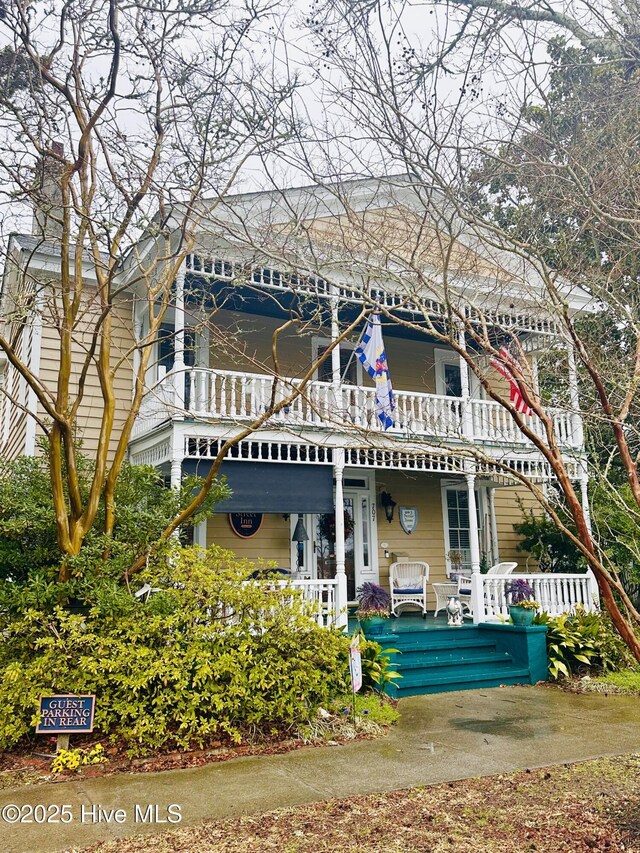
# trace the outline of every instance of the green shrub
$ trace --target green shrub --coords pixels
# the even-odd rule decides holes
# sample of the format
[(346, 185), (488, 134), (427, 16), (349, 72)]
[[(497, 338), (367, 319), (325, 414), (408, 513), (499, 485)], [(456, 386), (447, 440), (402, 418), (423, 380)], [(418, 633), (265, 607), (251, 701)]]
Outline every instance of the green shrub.
[[(104, 506), (102, 502), (94, 525), (87, 535), (79, 554), (65, 559), (76, 584), (62, 589), (55, 583), (62, 556), (58, 546), (46, 442), (43, 438), (39, 455), (0, 461), (0, 608), (10, 605), (4, 599), (14, 600), (17, 588), (39, 577), (36, 606), (49, 607), (60, 601), (65, 593), (75, 596), (84, 591), (82, 581), (102, 583), (107, 576), (117, 581), (137, 557), (155, 547), (162, 532), (179, 511), (189, 503), (201, 478), (185, 476), (179, 490), (168, 489), (158, 470), (152, 467), (124, 464), (116, 485), (115, 498), (115, 525), (111, 536), (104, 535)], [(223, 478), (216, 481), (199, 511), (184, 529), (210, 515), (216, 503), (229, 496), (230, 492)], [(90, 490), (94, 462), (78, 448), (76, 459), (83, 502)]]
[[(540, 571), (562, 573), (585, 572), (586, 563), (582, 554), (569, 538), (561, 531), (551, 519), (524, 508), (520, 501), (520, 506), (523, 516), (522, 521), (515, 523), (512, 527), (521, 539), (516, 548), (519, 552), (530, 554), (537, 560)], [(572, 529), (572, 524), (564, 508), (558, 504), (555, 508), (562, 520)]]
[(383, 649), (377, 642), (365, 639), (364, 633), (360, 633), (360, 648), (362, 661), (363, 685), (363, 690), (376, 690), (382, 692), (387, 684), (392, 683), (403, 676), (391, 668), (391, 656), (398, 650), (392, 649)]
[(98, 591), (91, 607), (82, 615), (57, 607), (50, 613), (30, 606), (19, 615), (7, 610), (0, 618), (0, 629), (5, 639), (0, 648), (0, 748), (8, 748), (33, 731), (40, 695), (53, 692), (96, 693), (95, 728), (104, 735), (125, 740), (133, 753), (160, 747), (201, 745), (223, 734), (239, 742), (247, 731), (296, 724), (346, 690), (347, 636), (317, 626), (300, 595), (268, 581), (244, 583), (257, 566), (215, 546), (206, 551), (183, 549), (174, 554), (168, 577), (166, 567), (152, 569), (138, 579), (136, 589), (145, 581), (162, 590), (151, 595), (147, 603), (137, 599), (125, 588), (109, 585)]
[(563, 677), (570, 677), (586, 667), (595, 669), (605, 672), (634, 665), (635, 660), (624, 642), (615, 631), (607, 614), (596, 612), (586, 612), (583, 608), (577, 607), (575, 615), (563, 614), (552, 618), (546, 613), (539, 614), (534, 620), (535, 624), (547, 624), (547, 652), (549, 660), (549, 674), (553, 680)]

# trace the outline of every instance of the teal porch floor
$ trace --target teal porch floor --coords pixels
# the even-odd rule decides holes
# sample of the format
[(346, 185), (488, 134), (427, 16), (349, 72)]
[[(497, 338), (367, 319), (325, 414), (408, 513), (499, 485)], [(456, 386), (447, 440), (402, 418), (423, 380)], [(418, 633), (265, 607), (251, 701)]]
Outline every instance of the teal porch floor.
[[(387, 621), (385, 627), (385, 634), (394, 633), (401, 633), (407, 631), (416, 631), (420, 630), (431, 631), (435, 629), (447, 629), (447, 617), (445, 613), (441, 612), (434, 618), (433, 612), (428, 612), (426, 618), (410, 613), (404, 613), (397, 617), (390, 617)], [(356, 618), (350, 617), (348, 623), (350, 634), (358, 628), (358, 622)], [(461, 630), (474, 627), (472, 619), (465, 619), (463, 625), (456, 630)]]

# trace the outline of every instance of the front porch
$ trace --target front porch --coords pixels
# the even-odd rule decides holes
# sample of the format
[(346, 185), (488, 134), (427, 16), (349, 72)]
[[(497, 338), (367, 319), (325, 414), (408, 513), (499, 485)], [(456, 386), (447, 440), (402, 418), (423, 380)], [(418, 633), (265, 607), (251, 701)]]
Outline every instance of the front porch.
[[(394, 697), (494, 687), (519, 684), (533, 684), (547, 679), (546, 629), (543, 625), (526, 628), (500, 623), (465, 624), (459, 627), (448, 627), (445, 615), (434, 617), (430, 612), (425, 619), (408, 614), (390, 618), (383, 634), (367, 636), (382, 646), (383, 650), (388, 649), (393, 669), (401, 675), (397, 682), (386, 687), (385, 692)], [(350, 629), (358, 627), (350, 621)]]

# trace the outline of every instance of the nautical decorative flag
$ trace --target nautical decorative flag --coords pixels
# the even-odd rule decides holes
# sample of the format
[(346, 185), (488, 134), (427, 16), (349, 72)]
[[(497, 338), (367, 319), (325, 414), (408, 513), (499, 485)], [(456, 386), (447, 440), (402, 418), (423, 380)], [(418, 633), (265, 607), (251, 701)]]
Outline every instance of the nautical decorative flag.
[(374, 312), (370, 317), (365, 333), (360, 344), (356, 349), (355, 353), (375, 383), (375, 406), (376, 414), (386, 430), (394, 426), (393, 414), (395, 407), (394, 398), (383, 340), (379, 314)]
[(490, 360), (490, 365), (509, 381), (510, 389), (510, 399), (518, 413), (528, 415), (532, 415), (532, 410), (525, 401), (521, 389), (521, 385), (524, 381), (523, 373), (517, 360), (506, 347), (502, 347), (499, 352), (500, 360), (494, 358)]

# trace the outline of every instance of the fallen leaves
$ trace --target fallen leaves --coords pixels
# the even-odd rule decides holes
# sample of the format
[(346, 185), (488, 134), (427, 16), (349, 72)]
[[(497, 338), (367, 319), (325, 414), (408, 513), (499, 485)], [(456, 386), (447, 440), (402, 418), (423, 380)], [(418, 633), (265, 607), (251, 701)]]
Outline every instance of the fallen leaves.
[(593, 853), (640, 853), (640, 754), (522, 772), (319, 803), (239, 818), (206, 823), (159, 835), (125, 839), (86, 849), (108, 853), (310, 853), (526, 853)]

